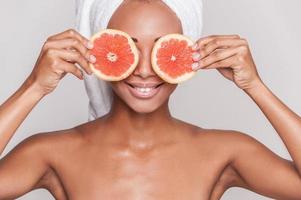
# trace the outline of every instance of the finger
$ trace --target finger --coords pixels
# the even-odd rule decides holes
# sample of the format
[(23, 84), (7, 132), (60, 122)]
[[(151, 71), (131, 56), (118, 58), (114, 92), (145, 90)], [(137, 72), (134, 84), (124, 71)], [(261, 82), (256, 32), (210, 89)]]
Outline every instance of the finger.
[(47, 39), (48, 41), (53, 40), (57, 40), (69, 38), (73, 38), (77, 39), (82, 42), (83, 45), (90, 49), (92, 49), (92, 44), (90, 44), (89, 40), (83, 36), (75, 30), (74, 29), (70, 29), (68, 30), (67, 30), (63, 32), (52, 36)]
[(232, 56), (231, 56), (225, 59), (217, 61), (211, 64), (204, 68), (202, 69), (215, 69), (213, 68), (217, 69), (228, 68), (232, 68), (235, 64), (236, 66), (236, 56), (234, 55)]
[(85, 72), (89, 74), (89, 73), (91, 70), (87, 61), (80, 53), (76, 51), (72, 51), (61, 49), (56, 51), (57, 56), (66, 61), (66, 62), (77, 63), (85, 70)]
[(239, 51), (239, 47), (234, 47), (230, 48), (217, 50), (206, 57), (200, 60), (199, 63), (200, 68), (204, 68), (209, 66), (210, 65), (214, 63), (222, 60), (232, 56), (238, 53)]
[(203, 58), (207, 56), (217, 49), (223, 49), (227, 48), (240, 46), (245, 45), (247, 45), (247, 43), (245, 39), (227, 38), (220, 38), (212, 40), (207, 44), (207, 45), (199, 49), (200, 56), (201, 54)]
[(211, 41), (218, 38), (229, 38), (238, 39), (241, 37), (238, 35), (209, 35), (211, 36), (207, 36), (200, 39), (195, 43), (198, 44), (194, 47), (197, 47), (193, 49), (196, 50), (197, 50), (203, 46), (205, 46)]
[(83, 73), (79, 68), (75, 66), (76, 65), (71, 63), (65, 62), (63, 66), (62, 64), (62, 68), (65, 72), (70, 73), (77, 77), (78, 79), (83, 80)]
[(217, 68), (217, 70), (229, 80), (233, 80), (234, 78), (234, 74), (231, 68)]
[(96, 59), (95, 58), (91, 53), (90, 55), (89, 49), (86, 48), (79, 40), (71, 38), (66, 39), (54, 40), (53, 40), (46, 43), (44, 49), (45, 50), (49, 49), (50, 48), (62, 49), (64, 48), (70, 50), (76, 50), (81, 53), (82, 56), (86, 58), (88, 62), (94, 63)]

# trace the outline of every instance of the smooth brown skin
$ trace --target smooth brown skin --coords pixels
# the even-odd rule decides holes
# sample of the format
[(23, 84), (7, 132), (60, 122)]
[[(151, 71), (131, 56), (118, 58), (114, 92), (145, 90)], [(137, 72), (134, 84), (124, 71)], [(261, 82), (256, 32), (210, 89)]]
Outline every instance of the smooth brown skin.
[[(69, 199), (157, 199), (167, 199), (212, 200), (219, 199), (228, 188), (237, 186), (242, 187), (275, 199), (296, 200), (301, 198), (301, 134), (301, 119), (275, 96), (260, 79), (246, 41), (235, 35), (211, 36), (199, 39), (196, 51), (202, 55), (202, 59), (195, 59), (200, 65), (198, 69), (216, 69), (250, 96), (269, 120), (285, 144), (294, 162), (284, 159), (273, 153), (262, 144), (246, 134), (232, 130), (203, 129), (174, 118), (170, 114), (168, 107), (168, 98), (176, 86), (166, 83), (154, 99), (144, 102), (128, 96), (124, 81), (161, 81), (151, 69), (149, 56), (154, 39), (172, 32), (182, 33), (177, 17), (160, 1), (153, 1), (147, 4), (133, 0), (127, 1), (115, 12), (108, 27), (125, 31), (138, 40), (137, 45), (140, 51), (140, 61), (136, 70), (128, 79), (112, 84), (115, 94), (113, 108), (108, 115), (70, 129), (46, 133), (40, 133), (26, 139), (0, 161), (0, 199), (14, 199), (36, 188), (47, 188), (58, 200)], [(39, 100), (54, 90), (61, 78), (70, 71), (80, 77), (80, 73), (72, 63), (79, 63), (83, 69), (89, 72), (87, 61), (89, 54), (86, 38), (71, 30), (51, 37), (45, 44), (33, 72), (17, 92), (0, 107), (0, 147), (3, 149), (22, 121)], [(74, 56), (63, 49), (73, 49)], [(72, 42), (76, 38), (77, 43)]]

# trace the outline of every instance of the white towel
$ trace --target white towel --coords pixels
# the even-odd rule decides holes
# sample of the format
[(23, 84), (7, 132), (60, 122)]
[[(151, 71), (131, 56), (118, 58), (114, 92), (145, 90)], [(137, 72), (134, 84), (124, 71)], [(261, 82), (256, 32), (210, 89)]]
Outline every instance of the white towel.
[[(102, 29), (106, 28), (109, 21), (114, 12), (123, 1), (124, 0), (76, 0), (76, 20), (75, 29), (84, 36), (89, 39), (92, 35)], [(196, 41), (201, 36), (203, 25), (202, 7), (203, 8), (202, 0), (161, 0), (174, 11), (182, 23), (183, 33)], [(107, 82), (99, 79), (94, 75), (91, 76), (84, 74), (84, 81), (85, 87), (89, 100), (89, 107), (88, 120), (90, 121), (102, 116), (109, 112), (113, 98), (112, 97), (112, 91)]]

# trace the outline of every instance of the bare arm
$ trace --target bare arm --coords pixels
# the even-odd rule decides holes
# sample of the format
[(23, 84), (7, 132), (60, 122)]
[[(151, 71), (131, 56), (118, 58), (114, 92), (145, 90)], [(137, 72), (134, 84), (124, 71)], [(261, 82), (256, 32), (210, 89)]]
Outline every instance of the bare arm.
[(301, 179), (293, 162), (282, 158), (270, 150), (264, 145), (249, 135), (235, 131), (228, 139), (230, 147), (233, 151), (231, 166), (235, 173), (233, 173), (227, 182), (227, 188), (234, 187), (241, 187), (255, 192), (262, 195), (276, 199), (291, 200), (301, 200)]
[(252, 138), (246, 136), (241, 138), (236, 150), (239, 153), (235, 155), (233, 165), (247, 185), (244, 187), (261, 194), (278, 199), (301, 199), (301, 127), (301, 120), (299, 116), (292, 111), (277, 98), (262, 82), (258, 82), (258, 86), (246, 91), (249, 95), (259, 107), (271, 123), (285, 144), (293, 160), (293, 162), (282, 158), (275, 154), (260, 143)]
[[(75, 66), (75, 63), (79, 64), (88, 74), (92, 74), (88, 64), (90, 56), (88, 47), (88, 40), (72, 29), (48, 38), (42, 49), (33, 71), (21, 87), (8, 99), (0, 107), (0, 156), (5, 147), (17, 129), (32, 109), (43, 97), (51, 92), (55, 89), (59, 82), (67, 73), (71, 73), (83, 81), (83, 75), (81, 70)], [(39, 142), (39, 136), (35, 136), (27, 139), (20, 144), (4, 158), (0, 160), (0, 199), (14, 198), (43, 185), (43, 178), (49, 169), (46, 159), (47, 155), (43, 153), (47, 145)], [(48, 182), (47, 186), (51, 186), (49, 191), (55, 194), (60, 195), (59, 187), (54, 188)]]
[(45, 173), (47, 171), (48, 165), (45, 158), (45, 146), (38, 135), (32, 136), (26, 139), (14, 148), (10, 153), (0, 160), (0, 199), (14, 199), (21, 196), (30, 191), (31, 191)]
[(88, 63), (90, 60), (88, 49), (88, 40), (72, 29), (62, 33), (49, 37), (43, 46), (36, 64), (31, 74), (18, 90), (0, 106), (0, 156), (7, 144), (17, 129), (34, 107), (43, 97), (50, 93), (55, 89), (59, 82), (67, 73), (71, 73), (80, 79), (82, 79), (82, 71), (73, 64), (78, 63), (85, 70), (87, 74), (91, 74)]
[[(199, 69), (216, 69), (226, 78), (234, 82), (238, 87), (244, 91), (251, 97), (271, 123), (286, 146), (293, 160), (289, 161), (282, 158), (277, 155), (253, 138), (245, 134), (233, 134), (230, 147), (234, 149), (232, 167), (238, 172), (237, 175), (243, 183), (242, 186), (258, 193), (278, 199), (284, 199), (301, 200), (301, 118), (284, 104), (264, 85), (259, 76), (248, 45), (247, 41), (241, 38), (237, 35), (231, 36), (210, 36), (201, 39), (197, 42), (199, 46), (198, 50), (203, 57), (199, 61)], [(235, 180), (232, 185), (240, 185)]]
[(0, 161), (0, 199), (14, 199), (23, 195), (30, 191), (43, 188), (49, 191), (56, 200), (66, 200), (67, 196), (60, 179), (50, 165), (53, 156), (55, 157), (53, 149), (55, 147), (57, 139), (54, 133), (50, 132), (51, 133), (42, 133), (36, 134), (26, 139), (19, 144), (7, 155)]
[(245, 91), (253, 100), (259, 107), (264, 114), (270, 122), (284, 143), (288, 150), (293, 160), (299, 175), (301, 176), (301, 118), (294, 112), (290, 109), (279, 99), (273, 94), (263, 82), (258, 81), (255, 88), (255, 86)]
[(34, 107), (41, 99), (43, 95), (38, 89), (35, 84), (33, 84), (29, 79), (24, 82), (22, 86), (8, 99), (0, 106), (0, 156), (5, 148), (7, 144), (17, 129), (24, 120)]

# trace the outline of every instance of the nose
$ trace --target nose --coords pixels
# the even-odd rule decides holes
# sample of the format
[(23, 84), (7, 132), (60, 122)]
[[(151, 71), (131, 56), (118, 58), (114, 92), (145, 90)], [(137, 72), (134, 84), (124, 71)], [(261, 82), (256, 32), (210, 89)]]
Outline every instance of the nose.
[(151, 49), (147, 49), (143, 51), (139, 51), (139, 61), (137, 66), (133, 74), (140, 77), (145, 79), (145, 78), (153, 76), (156, 76), (156, 73), (153, 71), (151, 63)]

